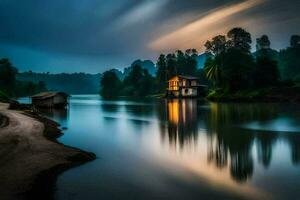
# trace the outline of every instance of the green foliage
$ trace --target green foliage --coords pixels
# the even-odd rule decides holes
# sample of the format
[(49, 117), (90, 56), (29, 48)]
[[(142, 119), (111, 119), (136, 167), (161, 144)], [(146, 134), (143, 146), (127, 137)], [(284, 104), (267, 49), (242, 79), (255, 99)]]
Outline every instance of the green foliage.
[(220, 35), (215, 37), (210, 41), (206, 41), (206, 51), (212, 54), (214, 57), (207, 59), (205, 66), (205, 72), (208, 79), (212, 81), (214, 86), (223, 88), (226, 91), (231, 93), (240, 90), (247, 89), (251, 87), (252, 81), (252, 74), (254, 67), (254, 61), (252, 56), (250, 53), (251, 46), (251, 42), (252, 42), (250, 33), (240, 28), (234, 28), (228, 32), (227, 37)]
[(9, 99), (8, 95), (1, 91), (0, 92), (0, 102), (6, 102), (4, 103), (9, 102), (10, 98)]
[(214, 88), (218, 88), (217, 87), (220, 82), (221, 78), (221, 71), (220, 67), (215, 58), (208, 58), (206, 62), (204, 67), (204, 71), (206, 75), (207, 79), (213, 82)]
[(104, 73), (100, 81), (101, 88), (100, 93), (103, 97), (108, 98), (117, 97), (119, 94), (121, 87), (121, 82), (114, 71), (111, 70)]
[(227, 36), (229, 40), (227, 41), (227, 45), (229, 48), (233, 48), (239, 50), (243, 52), (250, 53), (252, 40), (251, 38), (251, 34), (245, 30), (241, 28), (232, 28), (227, 34)]
[(205, 44), (206, 50), (207, 52), (212, 54), (213, 55), (218, 55), (226, 51), (227, 41), (226, 42), (226, 37), (223, 35), (219, 35), (215, 37), (213, 37), (211, 41), (207, 41)]
[(0, 62), (0, 90), (2, 90), (2, 97), (5, 96), (14, 97), (27, 96), (42, 92), (47, 90), (45, 83), (40, 81), (41, 82), (35, 83), (31, 81), (19, 81), (16, 79), (18, 71), (15, 67), (12, 66), (8, 59), (1, 59)]
[(267, 35), (264, 35), (262, 36), (255, 41), (257, 41), (257, 45), (256, 46), (257, 50), (265, 49), (269, 49), (271, 44), (271, 43)]
[(299, 47), (300, 43), (300, 35), (292, 35), (290, 41), (290, 45), (292, 48), (297, 47)]
[(188, 75), (193, 76), (196, 74), (197, 68), (197, 58), (198, 54), (196, 50), (194, 49), (188, 49), (184, 54), (181, 50), (177, 50), (175, 55), (176, 57), (174, 66), (176, 66), (176, 74), (174, 75)]
[(286, 49), (280, 51), (279, 56), (279, 64), (281, 73), (284, 80), (291, 79), (295, 80), (294, 79), (300, 74), (300, 36), (297, 36), (295, 35), (291, 37), (291, 46)]
[(161, 54), (158, 59), (156, 64), (157, 70), (156, 75), (156, 79), (158, 86), (158, 91), (160, 92), (164, 92), (166, 87), (167, 87), (167, 68), (166, 59), (165, 55)]
[(16, 90), (17, 96), (21, 97), (24, 96), (30, 96), (38, 93), (47, 91), (47, 88), (45, 83), (41, 81), (37, 83), (36, 83), (29, 81), (16, 81), (17, 85)]
[(9, 60), (4, 58), (5, 59), (0, 59), (0, 90), (11, 96), (15, 95), (14, 88), (15, 90), (16, 80), (16, 75), (18, 72), (16, 68), (12, 66), (12, 65)]
[(48, 89), (52, 91), (62, 91), (71, 94), (94, 94), (99, 92), (99, 83), (101, 75), (99, 74), (74, 73), (70, 74), (64, 73), (57, 74), (45, 73), (38, 73), (30, 72), (31, 71), (17, 74), (17, 80), (22, 81), (24, 81), (29, 82), (27, 81), (33, 82), (37, 84), (41, 81), (45, 83), (46, 84)]
[(100, 83), (102, 88), (101, 89), (100, 93), (103, 97), (108, 98), (116, 97), (121, 96), (140, 97), (144, 97), (153, 94), (156, 87), (155, 83), (155, 78), (154, 78), (150, 75), (146, 69), (144, 69), (139, 65), (133, 65), (131, 70), (129, 74), (125, 78), (122, 83), (117, 76), (114, 71), (108, 71), (104, 73), (101, 79)]
[(274, 86), (278, 85), (280, 78), (279, 69), (278, 71), (277, 61), (275, 60), (270, 56), (266, 53), (265, 55), (261, 55), (256, 58), (256, 68), (254, 72), (253, 78), (254, 82), (254, 87), (257, 88), (270, 86)]
[(183, 75), (196, 76), (197, 72), (197, 64), (198, 54), (196, 50), (194, 49), (187, 49), (184, 54), (181, 50), (177, 50), (175, 54), (173, 53), (166, 56), (167, 79), (169, 79), (177, 75)]
[(139, 60), (135, 60), (129, 67), (125, 68), (123, 74), (121, 71), (121, 75), (122, 76), (118, 75), (120, 79), (120, 80), (124, 80), (125, 77), (128, 76), (132, 69), (132, 66), (137, 65), (141, 66), (143, 68), (141, 69), (146, 69), (151, 76), (155, 76), (157, 71), (156, 67), (155, 69), (155, 64), (150, 60), (143, 60), (137, 59)]
[(205, 85), (209, 85), (210, 83), (207, 77), (206, 76), (205, 69), (198, 69), (196, 75), (197, 78), (198, 76), (199, 80), (199, 84)]
[(196, 76), (197, 72), (197, 63), (198, 53), (196, 49), (187, 49), (185, 53), (185, 65), (183, 69), (184, 69), (182, 73), (181, 74), (183, 75)]
[(169, 80), (171, 78), (178, 74), (177, 63), (177, 59), (175, 54), (169, 54), (166, 56), (167, 72), (167, 76)]
[(248, 89), (251, 87), (252, 83), (252, 73), (254, 69), (255, 64), (252, 55), (247, 53), (242, 50), (236, 48), (232, 48), (228, 50), (224, 56), (222, 68), (223, 87), (225, 87), (228, 91), (229, 92), (234, 92), (240, 90)]
[(300, 80), (300, 37), (296, 36), (292, 36), (291, 41), (291, 47), (281, 51), (279, 54), (274, 50), (270, 48), (271, 43), (268, 36), (264, 35), (257, 39), (257, 50), (254, 54), (250, 54), (251, 35), (245, 31), (238, 28), (234, 28), (227, 34), (226, 49), (218, 48), (215, 46), (220, 43), (220, 39), (213, 38), (213, 40), (206, 43), (207, 51), (213, 54), (213, 58), (208, 59), (206, 63), (205, 70), (206, 75), (214, 84), (218, 83), (218, 85), (208, 96), (209, 99), (219, 101), (242, 101), (240, 100), (250, 101), (259, 99), (268, 101), (276, 99), (283, 100), (297, 99), (299, 87), (295, 86), (292, 81), (281, 81), (278, 63), (280, 63), (280, 67), (285, 79), (289, 79)]
[(132, 70), (128, 76), (124, 78), (123, 85), (123, 89), (121, 93), (124, 96), (126, 96), (143, 97), (153, 93), (154, 89), (155, 79), (150, 75), (146, 69), (141, 69), (143, 68), (139, 65), (134, 65), (133, 67), (132, 65)]

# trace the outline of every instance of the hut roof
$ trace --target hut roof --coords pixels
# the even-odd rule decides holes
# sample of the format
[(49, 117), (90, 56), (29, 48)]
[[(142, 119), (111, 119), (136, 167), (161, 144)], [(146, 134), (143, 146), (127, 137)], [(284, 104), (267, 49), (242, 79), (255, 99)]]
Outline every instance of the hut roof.
[(46, 99), (51, 98), (57, 95), (66, 96), (64, 97), (69, 97), (70, 95), (66, 93), (62, 92), (44, 92), (31, 96), (32, 99)]
[(169, 80), (169, 81), (177, 78), (179, 79), (194, 80), (198, 80), (199, 78), (191, 76), (175, 75), (177, 76), (175, 76), (170, 79)]

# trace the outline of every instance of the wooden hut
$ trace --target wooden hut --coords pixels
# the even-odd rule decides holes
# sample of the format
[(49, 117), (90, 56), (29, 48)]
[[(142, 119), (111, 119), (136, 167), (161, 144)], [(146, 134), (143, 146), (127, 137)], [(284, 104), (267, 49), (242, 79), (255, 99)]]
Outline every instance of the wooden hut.
[(180, 98), (199, 97), (204, 97), (206, 94), (208, 89), (206, 85), (201, 85), (199, 84), (199, 80), (197, 77), (185, 76), (184, 76), (179, 75), (172, 78), (168, 81), (167, 96), (167, 97), (174, 98)]
[(67, 106), (68, 102), (68, 98), (70, 95), (63, 92), (44, 92), (35, 95), (31, 97), (33, 106), (37, 107), (50, 108), (63, 108)]

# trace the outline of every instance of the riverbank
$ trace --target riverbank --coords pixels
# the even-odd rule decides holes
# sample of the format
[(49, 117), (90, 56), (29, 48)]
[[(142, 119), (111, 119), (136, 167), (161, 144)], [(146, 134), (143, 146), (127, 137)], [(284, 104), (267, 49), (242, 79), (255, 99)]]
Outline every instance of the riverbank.
[(0, 103), (0, 115), (2, 116), (0, 120), (0, 177), (0, 195), (2, 200), (25, 199), (53, 199), (53, 192), (57, 175), (67, 169), (87, 162), (95, 159), (95, 154), (83, 151), (72, 147), (66, 146), (58, 142), (56, 138), (62, 134), (58, 127), (57, 123), (33, 113), (26, 113), (14, 110), (8, 110), (8, 104)]
[(220, 91), (216, 92), (216, 91), (211, 92), (208, 96), (207, 98), (209, 101), (218, 102), (283, 102), (300, 103), (300, 86), (296, 86), (292, 87), (282, 87), (266, 88), (254, 90), (241, 91), (231, 94), (227, 94)]

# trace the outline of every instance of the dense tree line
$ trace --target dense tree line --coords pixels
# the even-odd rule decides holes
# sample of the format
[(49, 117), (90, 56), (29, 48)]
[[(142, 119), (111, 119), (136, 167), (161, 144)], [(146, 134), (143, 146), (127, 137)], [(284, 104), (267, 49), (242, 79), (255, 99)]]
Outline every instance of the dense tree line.
[(197, 58), (198, 60), (198, 53), (196, 49), (189, 49), (184, 52), (180, 50), (178, 50), (174, 53), (168, 54), (167, 55), (161, 54), (158, 59), (156, 65), (157, 69), (156, 78), (157, 83), (159, 92), (163, 92), (166, 88), (167, 80), (176, 75), (198, 76), (200, 74), (201, 76), (201, 70), (198, 69)]
[(184, 52), (179, 50), (174, 53), (166, 54), (168, 55), (161, 54), (157, 60), (156, 65), (156, 75), (153, 77), (144, 69), (140, 66), (140, 62), (136, 62), (128, 69), (129, 73), (121, 81), (119, 73), (112, 70), (104, 73), (101, 83), (102, 87), (101, 92), (102, 96), (146, 96), (150, 94), (163, 93), (167, 86), (167, 80), (176, 75), (197, 76), (202, 84), (207, 84), (221, 91), (226, 94), (230, 94), (240, 91), (254, 90), (262, 88), (275, 87), (288, 84), (291, 85), (293, 81), (300, 81), (300, 36), (294, 34), (291, 38), (289, 47), (278, 52), (271, 48), (271, 42), (266, 34), (256, 39), (256, 52), (251, 52), (252, 39), (250, 33), (241, 28), (234, 28), (225, 35), (219, 35), (206, 42), (205, 46), (206, 48), (204, 69), (198, 68), (199, 64), (197, 62), (200, 57), (195, 49), (189, 49)]
[(110, 70), (104, 73), (100, 83), (101, 87), (101, 95), (105, 97), (128, 96), (144, 97), (153, 94), (163, 93), (167, 86), (167, 80), (176, 75), (183, 75), (203, 77), (201, 78), (206, 80), (203, 70), (197, 68), (198, 52), (194, 49), (189, 49), (184, 52), (178, 50), (174, 53), (168, 54), (167, 55), (161, 54), (158, 59), (156, 65), (156, 72), (155, 77), (151, 75), (146, 68), (142, 67), (140, 62), (134, 62), (129, 69), (126, 70), (130, 72), (125, 76), (124, 80), (121, 81), (119, 73), (116, 73), (116, 70)]
[(283, 79), (291, 79), (296, 81), (300, 81), (300, 36), (298, 35), (293, 35), (290, 40), (290, 45), (288, 48), (284, 49), (279, 52), (279, 65), (280, 69)]
[(46, 86), (44, 82), (40, 82), (36, 83), (29, 81), (21, 81), (17, 80), (16, 75), (17, 77), (18, 72), (17, 68), (14, 67), (8, 59), (0, 59), (0, 90), (1, 96), (15, 97), (32, 95), (39, 92), (45, 91), (47, 90)]
[(126, 96), (139, 97), (146, 96), (150, 94), (153, 94), (155, 89), (155, 79), (148, 72), (148, 70), (144, 69), (139, 65), (137, 64), (133, 64), (129, 73), (122, 82), (113, 70), (112, 70), (104, 72), (100, 82), (101, 88), (100, 92), (102, 96), (108, 98), (120, 96)]
[(205, 44), (206, 51), (212, 54), (212, 57), (207, 59), (204, 69), (207, 77), (213, 83), (214, 87), (222, 90), (223, 92), (228, 94), (243, 90), (255, 89), (274, 86), (278, 86), (283, 83), (282, 80), (291, 79), (295, 79), (300, 72), (300, 65), (299, 36), (292, 36), (291, 41), (291, 46), (279, 53), (276, 51), (270, 48), (271, 43), (267, 35), (264, 35), (256, 40), (257, 44), (257, 50), (255, 53), (251, 53), (251, 45), (252, 41), (250, 33), (241, 28), (234, 28), (227, 33), (227, 35), (220, 35), (213, 38)]
[(101, 75), (101, 74), (74, 73), (68, 74), (70, 73), (66, 73), (52, 74), (47, 72), (43, 73), (37, 73), (29, 71), (29, 72), (18, 73), (16, 79), (22, 81), (26, 81), (33, 82), (37, 84), (41, 81), (45, 83), (50, 91), (62, 91), (71, 94), (97, 94), (99, 91), (99, 83)]

